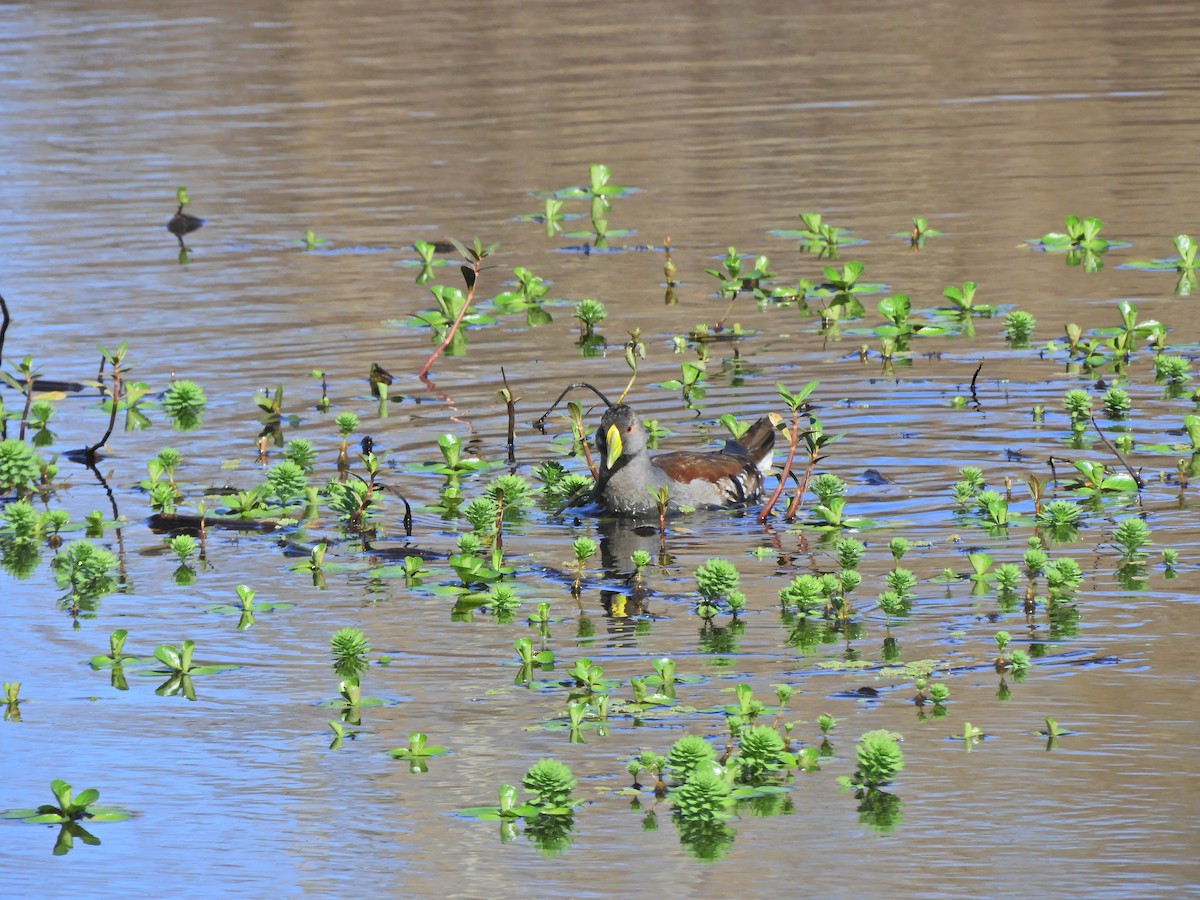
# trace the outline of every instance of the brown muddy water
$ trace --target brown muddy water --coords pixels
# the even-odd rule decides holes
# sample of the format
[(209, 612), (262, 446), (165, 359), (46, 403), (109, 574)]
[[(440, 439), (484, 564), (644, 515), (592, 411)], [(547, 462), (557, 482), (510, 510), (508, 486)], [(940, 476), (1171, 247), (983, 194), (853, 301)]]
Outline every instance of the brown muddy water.
[[(48, 782), (60, 777), (135, 816), (89, 829), (103, 842), (54, 857), (52, 828), (3, 822), (2, 892), (14, 896), (110, 895), (155, 889), (179, 896), (347, 893), (463, 897), (784, 894), (1141, 896), (1200, 892), (1197, 828), (1197, 492), (1175, 478), (1195, 379), (1174, 397), (1154, 379), (1153, 350), (1140, 340), (1127, 367), (1088, 369), (1067, 357), (1063, 326), (1118, 327), (1121, 299), (1166, 325), (1169, 353), (1195, 359), (1200, 321), (1171, 274), (1121, 269), (1122, 261), (1169, 257), (1175, 234), (1198, 235), (1197, 8), (1171, 3), (842, 4), (252, 3), (10, 3), (0, 18), (0, 288), (12, 311), (4, 368), (30, 354), (46, 378), (93, 379), (99, 345), (128, 341), (132, 376), (159, 393), (174, 376), (199, 382), (209, 398), (202, 430), (181, 435), (153, 408), (149, 430), (115, 434), (100, 467), (123, 522), (99, 542), (121, 557), (124, 584), (76, 622), (61, 608), (47, 547), (30, 577), (2, 576), (0, 678), (21, 683), (20, 721), (0, 722), (0, 810), (49, 803)], [(830, 536), (811, 525), (710, 513), (672, 519), (644, 606), (620, 603), (627, 553), (659, 539), (535, 509), (504, 540), (523, 606), (509, 625), (482, 611), (453, 617), (455, 574), (435, 559), (420, 587), (366, 571), (387, 562), (361, 551), (329, 514), (276, 535), (212, 530), (194, 585), (178, 586), (138, 482), (161, 447), (180, 448), (186, 509), (208, 488), (259, 484), (257, 389), (284, 385), (284, 438), (307, 437), (320, 453), (314, 484), (334, 475), (336, 412), (356, 412), (414, 511), (413, 544), (444, 558), (467, 523), (434, 510), (445, 480), (412, 467), (439, 459), (437, 435), (454, 432), (485, 460), (504, 461), (506, 414), (497, 394), (503, 364), (518, 401), (517, 472), (557, 459), (579, 472), (561, 416), (542, 435), (529, 426), (566, 384), (583, 378), (615, 395), (629, 376), (620, 345), (638, 328), (648, 349), (630, 402), (669, 430), (667, 449), (709, 446), (723, 436), (717, 416), (785, 412), (775, 388), (817, 381), (814, 412), (838, 439), (820, 467), (847, 482), (847, 515), (870, 518), (852, 638), (793, 647), (777, 594), (796, 574), (837, 569)], [(1035, 527), (1027, 518), (990, 533), (950, 497), (961, 466), (974, 466), (1028, 518), (1030, 475), (1063, 499), (1072, 460), (1116, 461), (1091, 430), (1074, 446), (1061, 397), (1079, 387), (1100, 404), (1100, 378), (1132, 396), (1130, 463), (1144, 471), (1146, 490), (1088, 506), (1077, 539), (1048, 547), (1083, 568), (1074, 620), (1047, 616), (1044, 579), (1033, 618), (970, 589), (968, 551), (1018, 564)], [(835, 714), (834, 753), (770, 808), (741, 806), (719, 860), (700, 861), (672, 823), (671, 803), (627, 794), (629, 758), (695, 732), (725, 744), (724, 705), (739, 682), (773, 705), (775, 683), (795, 687), (786, 716), (798, 745), (819, 744), (818, 714)], [(821, 280), (824, 262), (775, 232), (799, 227), (799, 213), (815, 212), (867, 242), (840, 250), (886, 288), (835, 329), (789, 305), (739, 298), (731, 318), (754, 335), (713, 346), (702, 395), (664, 386), (696, 352), (671, 341), (724, 311), (709, 275), (728, 249), (769, 256), (773, 287)], [(434, 300), (415, 280), (413, 241), (474, 238), (501, 244), (479, 279), (481, 309), (523, 265), (551, 283), (551, 323), (530, 328), (519, 313), (471, 330), (467, 354), (437, 362), (430, 389), (414, 376), (431, 348), (429, 332), (401, 324)], [(678, 687), (686, 711), (612, 718), (574, 744), (562, 728), (568, 688), (515, 686), (514, 644), (539, 600), (550, 601), (557, 680), (582, 656), (601, 664), (619, 701), (661, 655), (703, 681)], [(568, 843), (554, 854), (455, 811), (488, 803), (545, 756), (570, 765), (582, 799)], [(889, 369), (880, 359), (878, 299), (903, 292), (925, 322), (947, 287), (971, 281), (1000, 314), (921, 339)], [(124, 692), (87, 664), (121, 627), (134, 655), (192, 638), (198, 662), (240, 666), (195, 679), (196, 702), (153, 693), (160, 680), (130, 672)], [(528, 220), (551, 190), (586, 183), (591, 162), (638, 191), (613, 200), (609, 253)], [(864, 819), (836, 777), (852, 773), (857, 736), (879, 727), (902, 734), (906, 766), (889, 790), (903, 805), (889, 828)], [(341, 626), (361, 627), (373, 649), (362, 693), (388, 703), (363, 709), (356, 738), (331, 751), (329, 638)], [(696, 566), (718, 555), (738, 565), (749, 604), (741, 626), (705, 633), (693, 611)], [(1026, 245), (1073, 214), (1099, 217), (1115, 247), (1094, 273)], [(904, 563), (920, 577), (912, 616), (888, 627), (877, 604), (895, 535), (915, 543)], [(93, 389), (60, 401), (49, 456), (95, 441), (106, 420)], [(951, 694), (944, 719), (913, 705), (913, 678), (879, 671), (888, 660), (939, 660)], [(50, 506), (83, 516), (113, 506), (92, 472), (63, 458)], [(1141, 514), (1152, 530), (1142, 574), (1121, 580), (1114, 523)], [(560, 574), (578, 536), (597, 538), (613, 569), (592, 562), (578, 602)], [(607, 352), (582, 354), (572, 307), (586, 297), (605, 303)], [(294, 608), (260, 613), (249, 630), (207, 607), (236, 601), (237, 584)], [(451, 750), (420, 775), (386, 754), (418, 730)], [(998, 629), (1040, 654), (1022, 681), (992, 669)], [(206, 226), (188, 238), (188, 261), (164, 226), (182, 184)], [(315, 587), (285, 546), (331, 541), (325, 589)], [(404, 547), (402, 502), (390, 495), (378, 509), (378, 547)], [(1007, 345), (1001, 315), (1019, 308), (1038, 320), (1028, 349)], [(373, 361), (397, 376), (382, 418), (365, 379)], [(941, 232), (916, 252), (900, 237), (916, 215)], [(662, 246), (669, 235), (682, 286), (666, 304)], [(588, 230), (586, 202), (567, 201), (566, 231)], [(1050, 749), (1039, 731), (1048, 715), (1073, 732)], [(326, 371), (334, 409), (320, 413), (314, 369)], [(468, 501), (502, 468), (461, 480)], [(295, 243), (308, 228), (329, 241), (309, 253)], [(955, 408), (980, 364), (976, 404)], [(988, 735), (971, 748), (959, 737), (969, 722)], [(1175, 573), (1163, 569), (1163, 548), (1180, 551)]]

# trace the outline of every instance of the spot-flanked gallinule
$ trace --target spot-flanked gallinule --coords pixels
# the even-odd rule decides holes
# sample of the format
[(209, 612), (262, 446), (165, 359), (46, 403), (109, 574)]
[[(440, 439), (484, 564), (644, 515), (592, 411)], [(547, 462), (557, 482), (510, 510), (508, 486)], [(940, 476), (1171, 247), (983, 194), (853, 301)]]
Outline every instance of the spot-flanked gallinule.
[(770, 418), (763, 417), (753, 424), (738, 441), (729, 440), (723, 449), (711, 452), (674, 452), (650, 456), (647, 450), (647, 434), (641, 421), (631, 407), (621, 404), (610, 407), (603, 415), (596, 433), (596, 444), (600, 459), (600, 472), (591, 498), (608, 512), (620, 515), (645, 515), (657, 511), (657, 502), (651, 492), (667, 486), (669, 508), (735, 508), (754, 502), (760, 494), (765, 473), (770, 469), (775, 430)]

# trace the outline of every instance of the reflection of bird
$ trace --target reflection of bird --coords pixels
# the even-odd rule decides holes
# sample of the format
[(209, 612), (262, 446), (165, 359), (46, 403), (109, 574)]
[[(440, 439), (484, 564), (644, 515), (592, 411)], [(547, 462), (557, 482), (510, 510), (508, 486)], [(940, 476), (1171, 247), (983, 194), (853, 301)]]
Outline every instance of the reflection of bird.
[(166, 225), (167, 230), (176, 236), (182, 248), (184, 235), (188, 234), (197, 230), (205, 224), (205, 220), (184, 212), (184, 207), (188, 204), (189, 200), (186, 188), (182, 187), (177, 190), (178, 209)]
[(775, 433), (770, 419), (765, 417), (754, 423), (739, 440), (729, 440), (722, 450), (711, 452), (672, 452), (651, 457), (647, 451), (647, 434), (641, 421), (631, 407), (621, 404), (610, 408), (604, 414), (596, 434), (596, 445), (601, 459), (599, 476), (591, 497), (607, 511), (621, 515), (643, 515), (658, 511), (657, 501), (651, 492), (666, 486), (669, 508), (739, 507), (754, 502), (760, 494), (765, 473), (770, 469)]

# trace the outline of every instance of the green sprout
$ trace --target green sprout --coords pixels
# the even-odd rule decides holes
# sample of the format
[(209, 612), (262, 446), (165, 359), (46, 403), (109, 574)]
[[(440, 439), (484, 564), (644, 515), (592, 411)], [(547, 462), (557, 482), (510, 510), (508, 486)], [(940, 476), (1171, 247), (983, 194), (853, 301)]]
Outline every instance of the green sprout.
[(0, 529), (8, 539), (17, 544), (35, 544), (40, 543), (43, 531), (43, 521), (32, 504), (23, 500), (10, 501), (0, 511)]
[(320, 237), (310, 228), (305, 230), (304, 234), (298, 243), (302, 244), (306, 251), (312, 251), (325, 244), (330, 243), (327, 238)]
[(806, 573), (793, 578), (792, 582), (779, 591), (780, 604), (785, 609), (796, 608), (802, 617), (816, 614), (825, 604), (820, 579), (810, 574)]
[(1111, 386), (1105, 393), (1102, 398), (1105, 414), (1109, 418), (1115, 420), (1127, 419), (1132, 408), (1132, 400), (1128, 392), (1118, 386)]
[(1021, 310), (1012, 310), (1005, 315), (1004, 319), (1006, 340), (1012, 345), (1021, 346), (1028, 342), (1036, 327), (1036, 319), (1031, 313)]
[(427, 744), (428, 738), (424, 732), (416, 731), (409, 733), (409, 742), (407, 746), (394, 748), (387, 753), (393, 758), (410, 761), (410, 771), (414, 773), (421, 773), (429, 771), (426, 760), (431, 757), (441, 756), (450, 752), (444, 747)]
[(860, 541), (851, 537), (837, 539), (834, 545), (839, 564), (843, 570), (855, 570), (865, 554), (865, 545)]
[(1078, 525), (1084, 510), (1076, 503), (1066, 500), (1053, 500), (1043, 506), (1037, 517), (1040, 523), (1053, 529), (1067, 527), (1072, 527)]
[(575, 582), (577, 587), (582, 577), (587, 561), (593, 557), (597, 551), (597, 546), (593, 540), (585, 536), (573, 540), (572, 549), (575, 557), (573, 565), (576, 571), (576, 578)]
[(332, 636), (330, 645), (333, 658), (333, 670), (339, 679), (349, 684), (358, 685), (361, 676), (369, 666), (367, 658), (370, 648), (367, 639), (360, 629), (352, 627), (343, 627)]
[(317, 453), (311, 442), (302, 438), (296, 438), (289, 441), (283, 451), (283, 459), (299, 467), (305, 475), (311, 475), (315, 469), (317, 458)]
[(186, 565), (191, 556), (195, 553), (197, 546), (195, 539), (190, 534), (181, 534), (174, 537), (165, 539), (166, 545), (178, 558), (181, 565)]
[(206, 404), (206, 399), (203, 389), (192, 381), (180, 379), (173, 382), (164, 395), (161, 402), (163, 410), (176, 429), (182, 431), (194, 430), (200, 425)]
[(304, 495), (308, 486), (305, 471), (300, 465), (285, 458), (277, 463), (268, 471), (266, 478), (266, 486), (268, 494), (275, 497), (281, 506), (286, 506), (297, 498)]
[(1156, 381), (1174, 384), (1179, 384), (1187, 381), (1190, 375), (1190, 362), (1185, 357), (1165, 354), (1159, 354), (1154, 357), (1154, 365)]
[(3, 689), (3, 701), (5, 705), (4, 721), (21, 722), (19, 691), (21, 687), (21, 682), (4, 682), (0, 685)]
[(573, 315), (580, 323), (580, 344), (593, 337), (596, 326), (607, 317), (607, 312), (604, 306), (600, 301), (593, 299), (585, 299), (577, 302)]
[(115, 667), (119, 667), (127, 660), (136, 660), (135, 656), (123, 652), (127, 634), (126, 629), (119, 629), (112, 632), (109, 639), (109, 652), (108, 656), (98, 655), (92, 658), (89, 663), (95, 669)]

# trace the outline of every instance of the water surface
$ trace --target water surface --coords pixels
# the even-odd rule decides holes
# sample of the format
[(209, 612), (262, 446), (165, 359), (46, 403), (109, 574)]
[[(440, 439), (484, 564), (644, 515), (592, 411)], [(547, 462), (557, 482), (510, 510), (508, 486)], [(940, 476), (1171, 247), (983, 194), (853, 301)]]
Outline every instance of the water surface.
[[(445, 554), (465, 525), (431, 513), (442, 480), (403, 467), (438, 457), (436, 436), (452, 430), (488, 460), (505, 456), (500, 364), (520, 398), (519, 472), (563, 455), (561, 418), (544, 437), (527, 426), (568, 382), (585, 378), (616, 394), (628, 376), (619, 345), (637, 328), (649, 346), (631, 401), (670, 430), (672, 450), (721, 439), (717, 415), (782, 411), (774, 385), (821, 381), (814, 398), (827, 431), (845, 433), (823, 465), (850, 484), (848, 510), (889, 524), (869, 533), (857, 654), (877, 664), (887, 630), (873, 605), (894, 533), (924, 543), (905, 560), (922, 578), (967, 569), (967, 549), (1019, 561), (1030, 527), (997, 538), (954, 516), (949, 490), (962, 465), (980, 466), (993, 487), (1013, 478), (1014, 510), (1030, 513), (1025, 477), (1050, 478), (1047, 457), (1112, 460), (1099, 445), (1070, 451), (1061, 395), (1096, 381), (1055, 354), (1008, 349), (998, 320), (978, 320), (975, 334), (920, 340), (909, 365), (880, 366), (874, 306), (834, 337), (793, 308), (761, 309), (741, 298), (732, 317), (757, 336), (713, 349), (705, 395), (686, 409), (678, 392), (654, 387), (680, 372), (669, 338), (722, 315), (708, 275), (728, 248), (769, 256), (779, 284), (821, 279), (822, 262), (773, 234), (810, 210), (870, 241), (841, 254), (927, 311), (948, 284), (979, 283), (979, 301), (1036, 315), (1035, 346), (1061, 336), (1063, 325), (1117, 326), (1119, 299), (1168, 324), (1171, 348), (1190, 356), (1200, 334), (1173, 276), (1117, 269), (1119, 261), (1169, 255), (1173, 235), (1196, 230), (1195, 11), (1173, 4), (829, 5), (487, 4), (256, 3), (205, 7), (63, 2), (5, 6), (1, 34), (0, 286), (12, 312), (5, 364), (30, 353), (49, 378), (93, 378), (97, 345), (128, 341), (134, 377), (161, 391), (173, 374), (200, 382), (210, 402), (199, 436), (173, 434), (159, 412), (150, 431), (115, 435), (102, 468), (127, 524), (104, 542), (122, 553), (129, 584), (73, 629), (45, 564), (29, 580), (4, 579), (2, 677), (23, 682), (23, 721), (0, 726), (0, 810), (48, 802), (46, 784), (59, 776), (138, 813), (130, 823), (94, 827), (103, 843), (55, 859), (46, 829), (6, 824), (5, 882), (15, 895), (103, 893), (165, 885), (185, 896), (374, 890), (402, 896), (607, 895), (662, 890), (678, 897), (791, 890), (955, 896), (1032, 890), (1091, 897), (1197, 890), (1195, 669), (1188, 636), (1198, 628), (1194, 491), (1158, 479), (1175, 471), (1175, 456), (1134, 451), (1150, 482), (1142, 501), (1155, 545), (1178, 547), (1183, 564), (1169, 582), (1154, 555), (1141, 588), (1121, 588), (1107, 533), (1134, 509), (1110, 502), (1064, 547), (1086, 571), (1075, 635), (995, 611), (994, 597), (923, 581), (912, 621), (893, 629), (906, 659), (943, 658), (956, 667), (948, 719), (918, 721), (910, 683), (817, 668), (847, 654), (838, 642), (805, 657), (787, 644), (776, 593), (795, 573), (833, 567), (819, 533), (746, 517), (698, 516), (673, 523), (648, 608), (635, 622), (605, 611), (599, 569), (577, 605), (559, 577), (527, 577), (524, 614), (550, 599), (560, 671), (586, 654), (624, 683), (664, 654), (708, 678), (685, 696), (698, 708), (729, 702), (733, 684), (793, 684), (797, 738), (812, 743), (819, 712), (837, 714), (836, 759), (796, 781), (790, 816), (734, 818), (735, 841), (723, 861), (702, 864), (682, 849), (664, 802), (654, 831), (629, 806), (625, 762), (643, 747), (664, 753), (684, 731), (721, 735), (719, 714), (632, 727), (626, 719), (582, 745), (535, 726), (563, 713), (565, 692), (514, 688), (511, 644), (527, 627), (450, 619), (451, 598), (353, 574), (332, 574), (318, 591), (270, 537), (215, 533), (196, 585), (176, 588), (137, 482), (161, 446), (181, 447), (189, 486), (256, 483), (257, 388), (285, 385), (286, 437), (309, 437), (331, 468), (337, 442), (311, 370), (326, 371), (336, 411), (357, 411), (416, 510), (415, 541)], [(433, 303), (410, 267), (413, 240), (499, 241), (479, 291), (492, 297), (521, 265), (552, 282), (554, 323), (530, 330), (519, 315), (471, 333), (469, 354), (437, 363), (432, 391), (413, 377), (430, 349), (428, 333), (395, 324)], [(451, 812), (485, 802), (547, 755), (565, 761), (581, 780), (574, 844), (557, 860)], [(238, 671), (197, 680), (198, 702), (156, 697), (146, 677), (117, 692), (85, 663), (124, 627), (133, 653), (191, 637), (201, 660), (240, 663)], [(584, 182), (593, 161), (639, 191), (615, 201), (609, 226), (635, 232), (590, 255), (519, 216), (541, 211), (547, 191)], [(853, 769), (853, 739), (879, 726), (904, 733), (903, 821), (884, 836), (863, 825), (834, 778)], [(371, 668), (363, 692), (396, 702), (364, 713), (360, 738), (328, 751), (329, 635), (344, 625), (360, 626), (391, 665)], [(696, 565), (717, 554), (737, 562), (751, 607), (734, 653), (706, 653), (688, 597)], [(1022, 242), (1060, 227), (1064, 214), (1100, 216), (1110, 237), (1133, 242), (1092, 275)], [(520, 569), (560, 570), (577, 535), (600, 535), (595, 519), (556, 521), (538, 511), (505, 545)], [(1190, 401), (1166, 399), (1142, 350), (1129, 368), (1138, 444), (1177, 441)], [(1005, 701), (988, 662), (1000, 627), (1051, 647)], [(93, 442), (103, 421), (92, 394), (62, 401), (56, 452)], [(238, 583), (297, 608), (264, 615), (246, 632), (204, 607), (232, 601)], [(67, 486), (53, 499), (77, 520), (109, 501), (91, 473), (62, 460)], [(384, 754), (418, 728), (455, 751), (418, 777)], [(585, 359), (575, 342), (574, 300), (604, 301), (609, 353)], [(189, 238), (189, 262), (163, 227), (181, 184), (208, 225)], [(398, 375), (388, 418), (378, 418), (365, 381), (372, 361)], [(916, 253), (897, 237), (916, 214), (944, 233)], [(682, 286), (665, 305), (661, 247), (669, 235)], [(401, 507), (390, 501), (380, 513), (381, 545), (401, 544)], [(1049, 753), (1037, 731), (1048, 714), (1077, 732)], [(981, 362), (978, 408), (950, 409)], [(969, 752), (952, 739), (969, 720), (990, 736)], [(308, 227), (331, 242), (312, 254), (293, 244)], [(301, 543), (338, 532), (327, 520), (291, 536)], [(840, 696), (862, 685), (885, 688), (878, 703)], [(620, 559), (639, 541), (622, 533), (605, 548)], [(871, 467), (890, 479), (881, 487), (859, 477)], [(359, 560), (349, 546), (334, 546), (330, 559)], [(471, 498), (487, 475), (463, 482)]]

